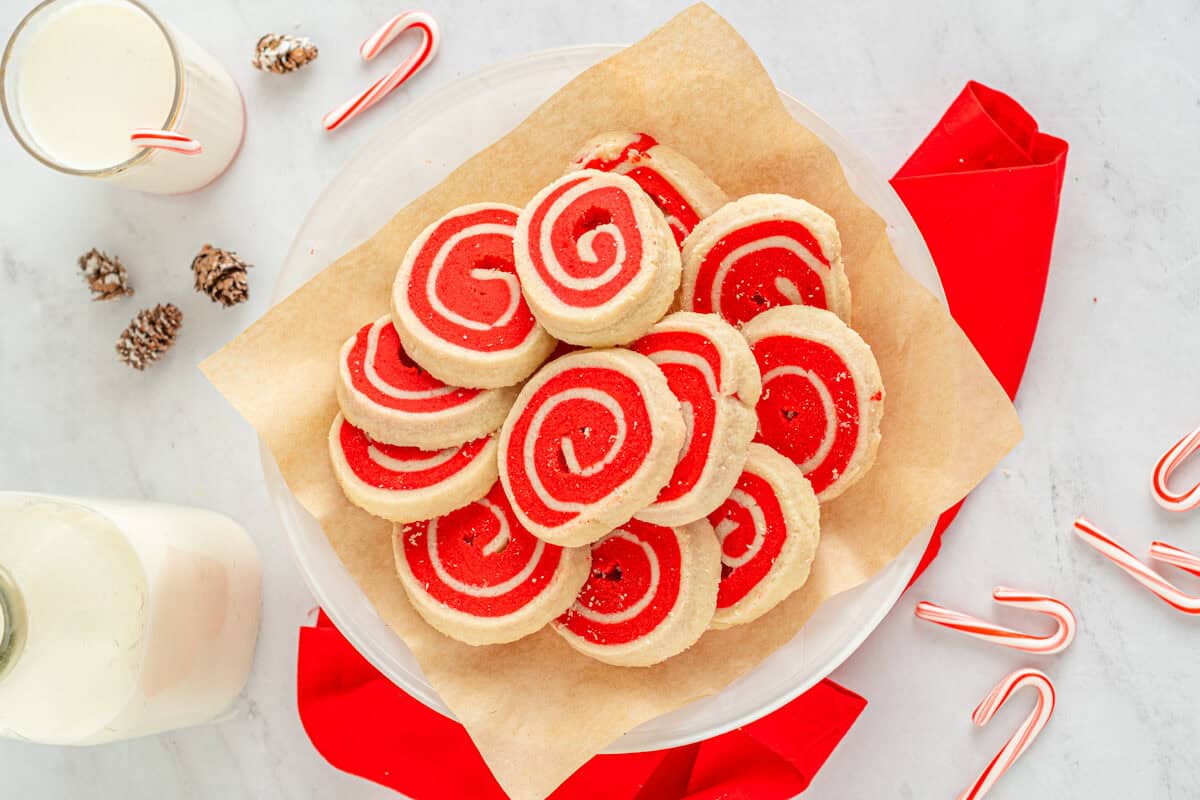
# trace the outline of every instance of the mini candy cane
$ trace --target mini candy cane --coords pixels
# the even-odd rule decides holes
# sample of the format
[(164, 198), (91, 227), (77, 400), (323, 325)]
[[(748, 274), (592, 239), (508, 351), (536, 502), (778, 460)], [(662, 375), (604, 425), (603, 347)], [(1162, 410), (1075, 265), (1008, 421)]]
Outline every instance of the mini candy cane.
[(333, 131), (373, 106), (426, 66), (435, 56), (441, 40), (440, 30), (436, 21), (429, 13), (417, 10), (404, 12), (394, 17), (364, 41), (360, 48), (360, 55), (365, 60), (372, 60), (399, 36), (411, 29), (418, 29), (424, 35), (420, 46), (398, 65), (359, 94), (323, 117), (323, 124), (326, 130)]
[(1200, 426), (1181, 439), (1159, 459), (1154, 469), (1152, 479), (1152, 492), (1157, 503), (1165, 509), (1178, 512), (1188, 511), (1200, 506), (1200, 482), (1182, 494), (1173, 493), (1169, 488), (1167, 482), (1174, 470), (1190, 455), (1200, 447)]
[(1034, 710), (1002, 748), (971, 787), (960, 794), (958, 800), (978, 800), (986, 795), (999, 779), (1025, 751), (1039, 734), (1053, 714), (1056, 700), (1055, 690), (1049, 678), (1043, 673), (1035, 669), (1024, 669), (1012, 673), (995, 686), (974, 711), (972, 721), (979, 727), (985, 727), (1016, 691), (1028, 686), (1037, 689), (1038, 697)]
[(155, 129), (139, 128), (134, 130), (130, 137), (131, 142), (138, 147), (156, 149), (187, 155), (197, 155), (202, 153), (202, 145), (195, 140), (174, 131)]
[[(1089, 521), (1080, 516), (1074, 523), (1077, 535), (1165, 602), (1181, 612), (1194, 615), (1200, 614), (1200, 598), (1184, 593), (1098, 529)], [(1200, 575), (1200, 559), (1187, 552), (1161, 542), (1155, 542), (1151, 549), (1151, 555), (1157, 560), (1177, 566), (1189, 572)]]
[(1047, 636), (1039, 636), (1023, 633), (924, 601), (918, 604), (914, 613), (919, 618), (958, 631), (987, 642), (1031, 653), (1048, 655), (1062, 652), (1072, 643), (1076, 630), (1076, 619), (1071, 609), (1063, 602), (1047, 595), (1021, 591), (997, 585), (993, 591), (993, 598), (997, 603), (1049, 615), (1058, 623), (1058, 630)]

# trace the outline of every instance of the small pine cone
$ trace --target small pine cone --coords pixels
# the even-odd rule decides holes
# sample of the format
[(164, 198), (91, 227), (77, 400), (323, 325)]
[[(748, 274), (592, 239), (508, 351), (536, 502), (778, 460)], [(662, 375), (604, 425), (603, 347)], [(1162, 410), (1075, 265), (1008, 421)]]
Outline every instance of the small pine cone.
[(93, 248), (79, 258), (79, 266), (88, 285), (94, 296), (92, 300), (109, 300), (133, 295), (134, 291), (128, 284), (128, 276), (125, 268), (117, 257), (110, 257), (97, 249)]
[(173, 345), (178, 330), (182, 322), (182, 312), (174, 305), (169, 303), (140, 311), (121, 334), (116, 345), (116, 351), (121, 360), (131, 367), (140, 371), (155, 361)]
[(195, 281), (195, 289), (209, 296), (214, 302), (218, 302), (227, 307), (235, 305), (248, 299), (248, 289), (247, 270), (251, 265), (238, 258), (234, 252), (218, 249), (206, 243), (191, 263)]
[(280, 34), (268, 33), (258, 40), (251, 63), (255, 68), (281, 74), (292, 72), (304, 66), (318, 57), (318, 48), (306, 37), (296, 37)]

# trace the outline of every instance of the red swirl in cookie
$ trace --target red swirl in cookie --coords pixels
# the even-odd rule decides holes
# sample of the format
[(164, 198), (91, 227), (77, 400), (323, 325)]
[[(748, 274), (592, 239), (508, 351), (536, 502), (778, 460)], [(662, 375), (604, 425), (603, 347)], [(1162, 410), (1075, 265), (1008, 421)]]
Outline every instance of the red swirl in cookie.
[(819, 536), (819, 505), (815, 494), (797, 466), (785, 457), (765, 445), (755, 443), (750, 446), (750, 453), (735, 487), (723, 504), (708, 516), (721, 546), (721, 580), (712, 628), (722, 628), (751, 621), (764, 614), (801, 586), (807, 579)]
[(670, 476), (684, 436), (683, 422), (664, 378), (650, 360), (625, 350), (575, 352), (548, 364), (525, 386), (500, 434), (500, 477), (518, 515), (529, 529), (545, 540), (567, 545), (589, 544), (651, 502)]
[(531, 260), (543, 284), (560, 300), (568, 305), (585, 308), (597, 306), (610, 300), (631, 283), (639, 271), (643, 257), (643, 234), (636, 220), (629, 191), (622, 187), (590, 180), (586, 174), (578, 174), (564, 179), (533, 208), (529, 220), (529, 252)]
[(543, 542), (532, 535), (516, 519), (500, 486), (496, 484), (486, 497), (441, 517), (406, 525), (400, 532), (405, 560), (414, 578), (431, 598), (448, 607), (474, 616), (497, 617), (513, 614), (528, 604), (547, 588), (561, 560), (563, 548)]
[(858, 479), (873, 462), (878, 441), (884, 390), (874, 358), (864, 341), (829, 312), (794, 306), (770, 310), (743, 329), (762, 374), (763, 392), (756, 408), (758, 419), (757, 441), (766, 443), (801, 467), (821, 501), (832, 499)]
[(350, 469), (359, 480), (377, 488), (401, 491), (424, 489), (445, 481), (464, 469), (481, 454), (489, 437), (477, 439), (456, 448), (428, 451), (412, 447), (392, 445), (374, 441), (362, 430), (343, 419), (340, 427), (339, 438), (342, 453)]
[(787, 527), (779, 501), (772, 486), (763, 478), (748, 471), (744, 471), (729, 499), (708, 517), (721, 544), (722, 578), (718, 594), (717, 609), (730, 607), (741, 600), (770, 573), (773, 564), (780, 554), (787, 536)]
[(720, 355), (715, 344), (701, 333), (688, 331), (651, 332), (635, 342), (629, 348), (653, 360), (664, 374), (673, 393), (679, 401), (685, 424), (685, 436), (683, 449), (670, 481), (658, 495), (657, 502), (665, 502), (677, 499), (694, 487), (708, 461), (717, 412), (716, 403), (722, 380)]
[(521, 296), (512, 256), (512, 237), (517, 217), (517, 208), (484, 205), (460, 209), (442, 218), (425, 236), (415, 254), (405, 297), (423, 326), (439, 338), (467, 349), (491, 352), (513, 348), (531, 334), (537, 324)]
[(352, 388), (375, 404), (391, 409), (418, 414), (438, 412), (468, 403), (480, 394), (479, 390), (450, 386), (435, 378), (410, 360), (402, 347), (399, 337), (390, 319), (384, 317), (361, 328), (355, 336), (352, 345), (346, 352), (344, 359)]
[(702, 216), (684, 195), (678, 183), (660, 169), (658, 161), (654, 156), (655, 150), (662, 151), (658, 141), (647, 133), (635, 133), (623, 147), (614, 155), (596, 148), (586, 148), (576, 159), (577, 166), (583, 169), (598, 169), (602, 172), (629, 175), (650, 197), (665, 217), (680, 248)]
[(682, 555), (676, 531), (670, 528), (632, 520), (593, 546), (591, 573), (572, 607), (559, 619), (565, 629), (589, 642), (601, 645), (624, 644), (643, 637), (658, 627), (678, 603), (680, 592)]
[(515, 241), (516, 266), (528, 304), (541, 324), (559, 339), (582, 345), (618, 344), (635, 338), (667, 310), (678, 284), (679, 254), (664, 218), (633, 180), (617, 174), (586, 170), (566, 175), (540, 192), (520, 214)]
[(848, 320), (850, 309), (849, 289), (840, 255), (840, 242), (834, 221), (828, 215), (804, 201), (780, 195), (751, 195), (729, 204), (697, 226), (684, 248), (685, 266), (681, 302), (686, 309), (704, 313), (717, 313), (732, 324), (741, 325), (769, 308), (787, 305), (803, 305), (829, 310)]
[(379, 442), (338, 414), (330, 431), (329, 446), (335, 474), (348, 499), (371, 513), (394, 521), (403, 522), (431, 518), (478, 499), (494, 482), (497, 474), (495, 437), (486, 436), (459, 446), (436, 450), (423, 450), (413, 447), (392, 445)]

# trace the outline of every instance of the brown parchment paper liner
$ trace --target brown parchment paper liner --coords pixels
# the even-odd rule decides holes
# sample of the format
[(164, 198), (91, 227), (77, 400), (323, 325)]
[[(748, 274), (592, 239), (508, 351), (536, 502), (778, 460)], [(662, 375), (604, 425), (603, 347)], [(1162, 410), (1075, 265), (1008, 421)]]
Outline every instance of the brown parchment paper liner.
[[(1014, 408), (944, 307), (904, 272), (890, 248), (883, 221), (852, 193), (832, 152), (787, 113), (759, 60), (732, 28), (706, 6), (693, 6), (639, 43), (588, 70), (553, 96), (514, 131), (458, 168), (442, 183), (401, 211), (369, 241), (342, 257), (202, 365), (202, 369), (266, 440), (291, 490), (319, 521), (334, 548), (380, 614), (411, 648), (430, 682), (464, 725), (499, 782), (513, 798), (544, 797), (580, 765), (628, 730), (704, 695), (717, 692), (793, 637), (822, 601), (866, 580), (894, 558), (936, 515), (966, 494), (1021, 437)], [(645, 130), (688, 155), (734, 197), (753, 192), (782, 192), (808, 199), (837, 219), (853, 293), (853, 323), (877, 355), (887, 392), (882, 441), (874, 470), (848, 493), (822, 508), (822, 539), (810, 581), (804, 589), (754, 624), (705, 635), (691, 651), (650, 669), (608, 667), (576, 654), (548, 629), (511, 645), (474, 648), (454, 642), (429, 628), (411, 608), (393, 571), (388, 525), (347, 503), (332, 475), (325, 439), (335, 408), (335, 363), (340, 346), (360, 325), (387, 312), (389, 288), (406, 246), (425, 225), (457, 205), (486, 200), (522, 204), (561, 172), (577, 145), (607, 129)]]

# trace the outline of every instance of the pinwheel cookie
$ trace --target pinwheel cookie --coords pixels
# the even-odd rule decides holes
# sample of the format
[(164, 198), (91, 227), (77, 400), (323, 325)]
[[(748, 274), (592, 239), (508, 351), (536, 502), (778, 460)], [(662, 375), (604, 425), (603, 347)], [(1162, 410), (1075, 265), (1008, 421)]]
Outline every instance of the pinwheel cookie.
[(590, 657), (615, 666), (650, 666), (684, 651), (698, 640), (713, 619), (720, 572), (720, 555), (715, 535), (707, 520), (699, 520), (684, 527), (670, 528), (633, 520), (615, 530), (591, 548), (591, 573), (573, 606), (554, 623), (555, 629), (575, 649)]
[(670, 147), (660, 144), (647, 133), (610, 132), (596, 136), (583, 145), (571, 162), (568, 170), (593, 169), (627, 175), (634, 180), (662, 211), (680, 246), (699, 221), (713, 213), (729, 200), (724, 192), (693, 162)]
[(728, 204), (698, 224), (683, 245), (684, 268), (679, 300), (681, 308), (704, 313), (717, 313), (730, 323), (741, 326), (768, 308), (786, 305), (802, 305), (831, 310), (849, 324), (851, 306), (849, 285), (841, 258), (841, 244), (834, 218), (804, 200), (777, 194), (754, 194)]
[(430, 519), (472, 502), (485, 495), (497, 477), (495, 436), (487, 436), (460, 445), (439, 450), (427, 451), (412, 447), (391, 445), (372, 440), (366, 433), (349, 422), (339, 413), (334, 420), (329, 436), (329, 446), (334, 473), (348, 500), (372, 514), (396, 522)]
[(750, 453), (736, 486), (722, 505), (708, 517), (721, 546), (722, 574), (712, 628), (725, 628), (753, 621), (771, 609), (806, 582), (819, 539), (819, 504), (810, 484), (795, 464), (766, 445), (750, 444)]
[(573, 352), (547, 364), (526, 383), (499, 435), (499, 477), (521, 523), (543, 540), (568, 547), (591, 543), (629, 520), (638, 511), (651, 503), (671, 476), (686, 435), (679, 405), (662, 373), (649, 358), (627, 350), (614, 349)]
[(672, 304), (680, 279), (680, 253), (665, 217), (631, 177), (589, 169), (567, 174), (538, 193), (518, 216), (514, 255), (522, 290), (535, 317), (551, 335), (575, 345), (601, 346), (629, 343), (647, 330)]
[(759, 366), (764, 390), (756, 408), (758, 419), (758, 439), (798, 464), (822, 503), (835, 498), (860, 479), (873, 464), (880, 439), (880, 427), (884, 406), (884, 391), (879, 369), (868, 344), (832, 313), (811, 307), (787, 306), (765, 311), (742, 329)]
[(684, 445), (670, 480), (653, 504), (637, 513), (637, 518), (663, 525), (683, 524), (704, 517), (721, 503), (736, 483), (756, 429), (755, 407), (761, 391), (759, 371), (749, 347), (739, 332), (715, 315), (675, 312), (656, 324), (650, 332), (629, 346), (658, 364), (680, 405), (686, 428)]
[(475, 645), (510, 642), (540, 630), (571, 606), (588, 576), (591, 562), (588, 548), (563, 548), (540, 541), (525, 529), (513, 513), (499, 483), (495, 484), (485, 497), (442, 516), (394, 527), (393, 546), (398, 574), (413, 606), (430, 625), (452, 638)]
[(454, 446), (492, 433), (500, 427), (517, 394), (516, 387), (491, 390), (469, 389), (445, 384), (414, 363), (406, 354), (391, 320), (386, 316), (364, 326), (344, 344), (339, 357), (339, 378), (336, 389), (339, 405), (346, 418), (376, 441), (431, 450)]
[(555, 340), (536, 322), (521, 293), (513, 258), (513, 237), (519, 208), (500, 204), (488, 203), (459, 207), (427, 227), (409, 247), (393, 284), (392, 316), (404, 346), (413, 359), (437, 379), (456, 386), (495, 388), (513, 385), (526, 379), (555, 347)]

